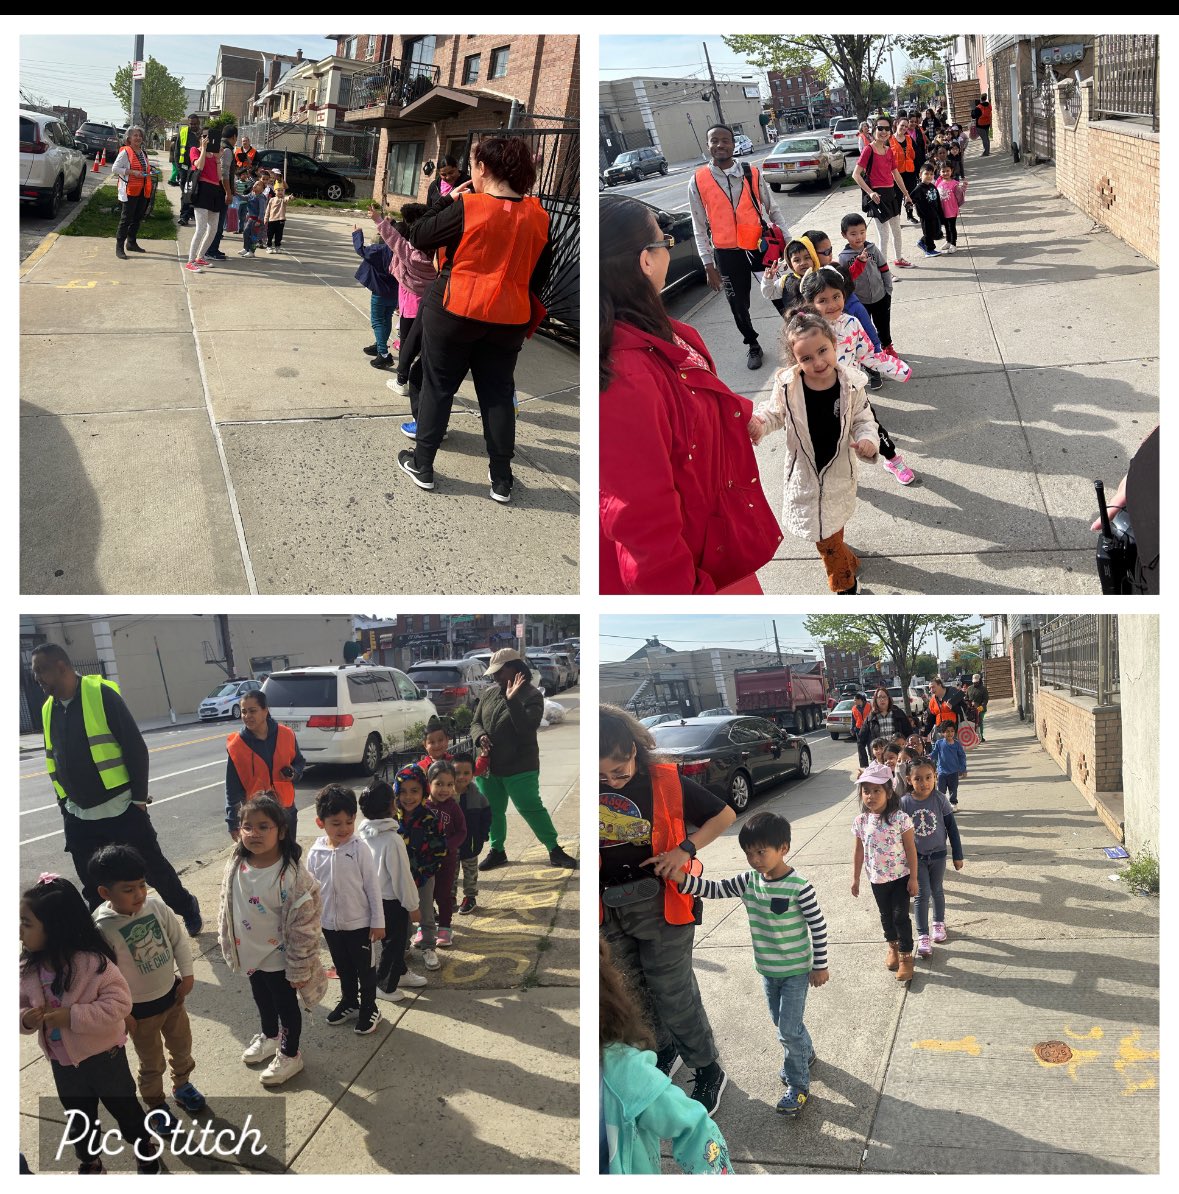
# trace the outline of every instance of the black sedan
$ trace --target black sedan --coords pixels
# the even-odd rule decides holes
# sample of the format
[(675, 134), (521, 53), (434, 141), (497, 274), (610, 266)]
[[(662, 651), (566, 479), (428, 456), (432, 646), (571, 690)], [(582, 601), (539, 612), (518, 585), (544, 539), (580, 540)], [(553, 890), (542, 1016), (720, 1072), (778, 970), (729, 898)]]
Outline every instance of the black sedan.
[(705, 269), (697, 251), (690, 212), (671, 212), (639, 199), (635, 199), (651, 210), (661, 230), (672, 235), (676, 242), (670, 253), (670, 262), (663, 289), (664, 296), (695, 279), (704, 280)]
[(258, 152), (256, 165), (284, 172), (284, 179), (288, 192), (300, 197), (312, 197), (336, 200), (352, 198), (356, 192), (353, 181), (342, 173), (303, 154), (274, 149), (268, 149)]
[(665, 723), (652, 729), (658, 754), (676, 763), (682, 775), (693, 779), (724, 799), (738, 812), (744, 811), (756, 790), (793, 774), (804, 778), (811, 773), (811, 755), (804, 739), (786, 732), (764, 718), (744, 716), (694, 717)]

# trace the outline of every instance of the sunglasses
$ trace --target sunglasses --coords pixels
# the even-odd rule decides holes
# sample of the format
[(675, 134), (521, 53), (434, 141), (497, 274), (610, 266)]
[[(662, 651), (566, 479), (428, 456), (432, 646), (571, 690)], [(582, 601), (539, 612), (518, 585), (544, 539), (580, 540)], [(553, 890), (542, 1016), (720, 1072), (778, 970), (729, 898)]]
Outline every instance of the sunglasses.
[(676, 242), (674, 236), (668, 235), (657, 241), (644, 245), (640, 251), (653, 250), (663, 248), (669, 251), (673, 248)]
[(830, 257), (833, 253), (833, 248), (829, 246), (827, 249), (816, 248), (816, 254), (821, 257)]

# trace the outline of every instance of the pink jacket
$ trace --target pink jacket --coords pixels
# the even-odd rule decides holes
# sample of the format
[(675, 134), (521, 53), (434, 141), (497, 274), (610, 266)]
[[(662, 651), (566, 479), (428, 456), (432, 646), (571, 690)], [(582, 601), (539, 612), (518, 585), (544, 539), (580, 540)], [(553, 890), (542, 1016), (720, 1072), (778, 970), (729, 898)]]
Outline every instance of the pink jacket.
[[(424, 295), (438, 275), (433, 263), (432, 255), (414, 248), (387, 219), (382, 219), (377, 226), (377, 232), (392, 251), (390, 271), (404, 289), (419, 297)], [(402, 306), (402, 313), (408, 317), (416, 312), (406, 311)]]
[[(62, 1045), (75, 1066), (88, 1058), (124, 1044), (127, 1036), (124, 1022), (133, 1007), (129, 986), (116, 964), (108, 959), (103, 973), (98, 972), (99, 958), (90, 953), (79, 953), (75, 958), (72, 986), (63, 993), (61, 1005), (70, 1009), (70, 1025), (61, 1029)], [(48, 1003), (35, 967), (20, 977), (20, 1016), (27, 1008), (44, 1006)], [(37, 1031), (39, 1043), (46, 1057), (50, 1056), (44, 1028), (27, 1029), (21, 1019), (20, 1032), (27, 1035)]]
[(963, 181), (951, 179), (947, 180), (939, 178), (935, 184), (941, 198), (944, 215), (949, 218), (956, 218), (966, 199), (966, 185)]

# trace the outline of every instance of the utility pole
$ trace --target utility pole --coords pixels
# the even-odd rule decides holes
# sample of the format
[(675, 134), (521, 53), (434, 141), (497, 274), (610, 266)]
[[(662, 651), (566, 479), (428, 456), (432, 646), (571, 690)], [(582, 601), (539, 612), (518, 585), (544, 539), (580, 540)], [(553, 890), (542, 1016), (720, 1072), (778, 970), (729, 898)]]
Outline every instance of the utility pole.
[(703, 46), (710, 80), (713, 98), (717, 114), (718, 122), (722, 124), (726, 123), (721, 104), (719, 93), (708, 50), (707, 43), (703, 42)]
[(168, 689), (166, 677), (157, 638), (153, 635), (153, 641), (155, 648), (158, 663), (165, 692), (165, 696), (168, 704), (171, 723), (175, 725), (177, 720)]
[(227, 678), (232, 679), (236, 674), (232, 649), (228, 615), (215, 615), (221, 639)]
[[(131, 98), (131, 109), (130, 118), (131, 126), (139, 125), (141, 121), (141, 101), (143, 81), (134, 77), (134, 68), (133, 71)], [(135, 35), (134, 45), (133, 64), (144, 60), (144, 35)], [(144, 152), (147, 149), (145, 137)]]
[(783, 666), (782, 657), (776, 625), (776, 620), (772, 621), (774, 633), (775, 647), (779, 666)]

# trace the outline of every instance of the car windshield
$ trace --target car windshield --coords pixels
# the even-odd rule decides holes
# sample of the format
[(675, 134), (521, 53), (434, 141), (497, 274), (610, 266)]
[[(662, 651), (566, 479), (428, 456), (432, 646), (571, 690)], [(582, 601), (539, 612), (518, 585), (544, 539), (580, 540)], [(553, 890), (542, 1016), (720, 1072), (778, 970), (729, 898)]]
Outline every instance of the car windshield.
[(834, 708), (831, 712), (845, 712), (850, 710), (854, 704), (854, 700), (841, 700)]
[(220, 697), (228, 697), (236, 694), (238, 687), (236, 683), (227, 683), (220, 686), (208, 694), (207, 699), (214, 699)]
[(337, 704), (337, 693), (336, 674), (272, 674), (263, 686), (269, 705), (275, 707), (317, 708), (335, 708)]
[(666, 719), (667, 715), (661, 714), (657, 714), (640, 719), (640, 723), (645, 727), (652, 727)]
[(436, 685), (455, 685), (463, 682), (463, 674), (459, 669), (451, 668), (411, 668), (408, 674), (417, 686)]
[(651, 729), (658, 749), (687, 749), (705, 744), (715, 731), (716, 727), (712, 725), (696, 725), (668, 722)]
[(629, 152), (618, 156), (615, 160), (614, 165), (629, 164), (639, 160), (639, 155), (635, 152)]
[(792, 140), (778, 147), (778, 152), (787, 154), (798, 153), (810, 153), (817, 152), (820, 147), (818, 139), (809, 139), (807, 140)]
[(835, 131), (856, 131), (860, 123), (854, 118), (846, 118), (840, 120), (835, 127)]

